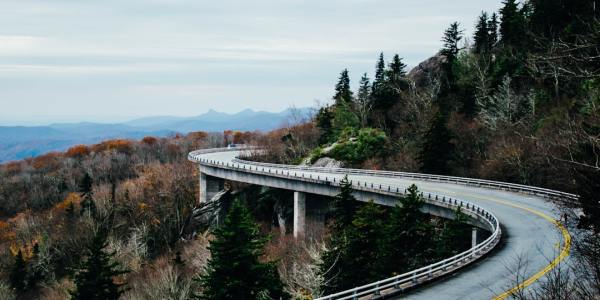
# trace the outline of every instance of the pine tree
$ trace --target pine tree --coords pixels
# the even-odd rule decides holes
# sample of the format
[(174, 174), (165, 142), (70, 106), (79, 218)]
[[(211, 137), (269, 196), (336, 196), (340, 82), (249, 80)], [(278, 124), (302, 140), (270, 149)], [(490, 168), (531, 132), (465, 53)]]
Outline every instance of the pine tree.
[(468, 249), (471, 242), (469, 238), (470, 236), (471, 227), (466, 223), (468, 220), (468, 216), (462, 212), (460, 206), (455, 212), (454, 218), (446, 223), (438, 238), (438, 246), (436, 247), (437, 257), (450, 257)]
[(329, 107), (321, 107), (318, 112), (315, 118), (316, 123), (316, 127), (320, 130), (319, 144), (323, 145), (333, 141), (335, 137), (333, 133), (333, 122), (334, 116)]
[(353, 130), (358, 128), (360, 125), (360, 120), (353, 108), (352, 103), (346, 102), (341, 102), (335, 106), (333, 122), (332, 121), (333, 129), (333, 134), (336, 136), (340, 136), (342, 132), (343, 132), (349, 128)]
[(463, 31), (459, 29), (459, 22), (454, 22), (447, 28), (442, 39), (443, 43), (443, 47), (441, 53), (445, 56), (449, 63), (454, 63), (457, 58), (458, 54), (460, 50), (459, 45), (460, 40), (462, 39), (462, 35)]
[(40, 255), (40, 248), (37, 242), (33, 244), (32, 256), (28, 264), (27, 279), (27, 283), (29, 288), (33, 288), (46, 277), (47, 269), (43, 265)]
[(378, 260), (376, 259), (379, 255), (379, 245), (383, 232), (384, 210), (378, 205), (371, 200), (357, 211), (352, 221), (352, 225), (348, 233), (348, 243), (346, 252), (347, 258), (341, 260), (349, 263), (346, 266), (345, 270), (351, 270), (353, 266), (360, 266), (360, 272), (347, 272), (339, 279), (343, 282), (339, 288), (345, 289), (377, 280), (382, 278), (378, 268)]
[(509, 47), (518, 48), (522, 45), (522, 41), (525, 37), (525, 20), (518, 7), (518, 4), (516, 0), (505, 0), (503, 3), (504, 6), (500, 9), (501, 18), (500, 27), (501, 41), (504, 46)]
[(372, 108), (371, 95), (371, 87), (369, 78), (365, 72), (361, 78), (359, 88), (357, 94), (356, 101), (356, 105), (358, 112), (360, 123), (362, 128), (368, 126), (368, 118)]
[(377, 89), (381, 88), (382, 84), (383, 86), (385, 82), (385, 62), (383, 53), (380, 53), (376, 67), (375, 75), (372, 87), (372, 93), (375, 94)]
[(350, 80), (348, 70), (344, 69), (340, 74), (339, 80), (335, 87), (335, 94), (333, 98), (335, 101), (336, 105), (347, 104), (352, 102), (353, 96), (352, 92), (350, 88)]
[(27, 274), (27, 267), (21, 250), (20, 249), (15, 257), (15, 261), (12, 269), (9, 275), (9, 279), (12, 287), (18, 292), (23, 292), (27, 284), (26, 280)]
[(210, 243), (211, 257), (206, 268), (206, 275), (201, 276), (199, 280), (204, 288), (203, 293), (197, 297), (203, 299), (275, 299), (286, 298), (287, 294), (283, 290), (283, 285), (279, 277), (275, 264), (271, 262), (265, 263), (259, 262), (259, 258), (263, 255), (263, 248), (267, 240), (259, 236), (258, 226), (252, 218), (248, 209), (237, 199), (233, 204), (221, 227), (217, 228), (214, 233), (215, 238)]
[(488, 26), (490, 25), (490, 21), (486, 12), (482, 12), (480, 16), (476, 25), (476, 28), (474, 36), (474, 52), (478, 54), (488, 54), (490, 50), (490, 39), (491, 41), (490, 33), (490, 29)]
[[(379, 241), (382, 235), (383, 211), (380, 207), (371, 201), (357, 211), (350, 225), (342, 232), (333, 232), (329, 250), (324, 253), (321, 268), (321, 273), (326, 281), (325, 292), (332, 292), (349, 288), (379, 279), (380, 276), (376, 258), (378, 254), (379, 246)], [(359, 272), (356, 268), (360, 268)]]
[(347, 176), (345, 176), (340, 182), (340, 193), (335, 196), (332, 202), (333, 226), (334, 231), (341, 232), (348, 228), (351, 224), (354, 216), (358, 208), (358, 203), (356, 199), (352, 194), (353, 190), (352, 185)]
[(398, 54), (395, 54), (392, 61), (389, 65), (389, 68), (387, 74), (387, 81), (396, 84), (400, 81), (400, 79), (406, 75), (406, 64), (404, 64)]
[(334, 198), (332, 202), (332, 207), (333, 221), (330, 225), (331, 231), (331, 237), (329, 243), (329, 250), (324, 253), (320, 269), (320, 273), (327, 281), (326, 291), (333, 291), (339, 288), (340, 283), (339, 278), (347, 266), (346, 264), (348, 240), (348, 233), (352, 225), (352, 221), (358, 208), (358, 202), (352, 194), (352, 186), (346, 175), (340, 182), (341, 190)]
[(86, 173), (81, 181), (79, 189), (82, 194), (82, 199), (80, 205), (81, 205), (80, 214), (82, 215), (86, 214), (88, 217), (95, 216), (96, 208), (95, 204), (92, 197), (92, 191), (93, 181), (90, 175)]
[(85, 173), (85, 174), (81, 181), (79, 185), (79, 190), (84, 196), (88, 194), (91, 194), (92, 191), (93, 181), (89, 173)]
[(389, 219), (386, 223), (381, 247), (380, 270), (386, 274), (397, 274), (423, 266), (433, 257), (434, 241), (434, 231), (428, 215), (420, 210), (425, 203), (423, 198), (419, 193), (417, 186), (413, 184), (408, 189), (408, 195), (400, 199), (401, 206), (395, 206), (391, 211)]
[(114, 282), (114, 277), (127, 273), (127, 271), (120, 268), (119, 264), (114, 261), (114, 252), (107, 252), (105, 249), (108, 244), (106, 237), (105, 229), (100, 229), (95, 235), (91, 243), (87, 248), (87, 255), (85, 260), (75, 274), (74, 281), (77, 289), (70, 291), (72, 299), (90, 300), (95, 299), (118, 299), (120, 295), (124, 292), (124, 285), (119, 283)]
[(419, 154), (418, 159), (421, 164), (421, 171), (432, 174), (446, 175), (450, 173), (450, 164), (454, 157), (455, 146), (452, 142), (454, 135), (451, 130), (447, 127), (447, 116), (441, 112), (437, 112), (433, 118), (429, 129), (424, 136), (421, 150)]
[(445, 114), (449, 113), (455, 102), (458, 94), (460, 94), (458, 89), (457, 82), (456, 68), (459, 50), (459, 43), (462, 38), (462, 30), (459, 29), (459, 24), (454, 21), (445, 31), (442, 39), (443, 43), (443, 47), (441, 50), (441, 54), (445, 56), (446, 60), (442, 65), (442, 72), (443, 72), (441, 80), (440, 88), (437, 99), (438, 105), (441, 111)]
[(497, 15), (494, 11), (494, 14), (493, 12), (490, 19), (489, 19), (487, 27), (488, 27), (489, 37), (488, 41), (489, 43), (489, 49), (493, 49), (496, 45), (498, 41), (498, 26), (499, 24)]
[(376, 67), (375, 78), (373, 82), (371, 95), (372, 101), (372, 106), (375, 111), (371, 118), (372, 124), (376, 124), (376, 126), (389, 132), (393, 130), (394, 123), (391, 117), (388, 113), (391, 107), (399, 100), (400, 90), (406, 87), (405, 81), (402, 80), (406, 73), (405, 68), (406, 66), (398, 55), (395, 55), (387, 70), (384, 63), (383, 53), (381, 53)]

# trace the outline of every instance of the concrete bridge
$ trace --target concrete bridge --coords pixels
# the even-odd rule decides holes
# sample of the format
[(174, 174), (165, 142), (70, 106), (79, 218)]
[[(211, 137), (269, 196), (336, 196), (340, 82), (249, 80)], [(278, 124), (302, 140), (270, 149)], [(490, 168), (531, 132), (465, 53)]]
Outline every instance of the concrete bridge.
[[(472, 248), (464, 252), (428, 266), (376, 282), (323, 297), (318, 299), (371, 299), (395, 297), (399, 295), (412, 299), (504, 299), (513, 291), (535, 283), (569, 254), (570, 237), (567, 231), (556, 219), (560, 214), (548, 199), (563, 200), (576, 198), (575, 195), (534, 187), (482, 180), (422, 174), (337, 168), (306, 167), (250, 162), (238, 158), (243, 150), (218, 148), (191, 152), (188, 158), (199, 165), (200, 175), (200, 202), (205, 202), (223, 188), (223, 180), (228, 180), (290, 190), (294, 192), (294, 206), (293, 233), (295, 237), (302, 237), (305, 231), (306, 209), (306, 194), (333, 196), (339, 193), (340, 180), (346, 175), (351, 182), (358, 201), (372, 200), (381, 205), (394, 206), (412, 183), (416, 184), (422, 192), (426, 202), (423, 211), (436, 216), (452, 219), (458, 207), (470, 217), (470, 223), (473, 227)], [(527, 262), (527, 270), (522, 270), (525, 282), (520, 286), (515, 286), (515, 263), (518, 258)], [(477, 229), (488, 231), (490, 237), (480, 242), (477, 238)], [(414, 288), (434, 280), (438, 281), (426, 288)]]

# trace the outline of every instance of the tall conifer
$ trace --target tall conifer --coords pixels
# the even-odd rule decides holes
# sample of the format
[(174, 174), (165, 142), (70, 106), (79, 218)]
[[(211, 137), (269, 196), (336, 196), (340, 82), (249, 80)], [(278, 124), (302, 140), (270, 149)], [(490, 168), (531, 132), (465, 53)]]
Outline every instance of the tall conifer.
[(421, 150), (418, 157), (421, 164), (421, 171), (425, 173), (447, 175), (450, 173), (450, 164), (453, 158), (454, 158), (455, 146), (452, 142), (454, 135), (451, 130), (447, 127), (447, 116), (441, 112), (437, 112), (432, 121), (429, 129), (424, 136)]
[(288, 298), (287, 294), (283, 290), (283, 285), (278, 274), (276, 266), (273, 262), (261, 263), (258, 259), (264, 254), (263, 249), (267, 239), (259, 236), (259, 227), (252, 218), (249, 211), (240, 201), (236, 199), (223, 223), (214, 233), (215, 238), (210, 244), (211, 257), (206, 268), (206, 275), (201, 276), (199, 280), (202, 284), (204, 289), (202, 294), (197, 297), (203, 299), (273, 299)]
[(113, 277), (127, 273), (114, 259), (114, 252), (107, 251), (106, 248), (108, 246), (106, 229), (99, 229), (95, 235), (89, 247), (88, 245), (86, 258), (75, 274), (74, 281), (77, 289), (70, 291), (72, 299), (90, 300), (111, 299), (118, 299), (124, 291), (124, 284), (115, 282)]

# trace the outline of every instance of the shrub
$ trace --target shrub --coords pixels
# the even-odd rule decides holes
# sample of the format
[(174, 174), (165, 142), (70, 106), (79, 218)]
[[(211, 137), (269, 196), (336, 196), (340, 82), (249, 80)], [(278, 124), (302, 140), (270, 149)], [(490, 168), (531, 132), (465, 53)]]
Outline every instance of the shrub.
[[(335, 159), (357, 164), (362, 162), (367, 159), (380, 155), (387, 140), (387, 138), (384, 132), (378, 129), (368, 128), (363, 128), (358, 131), (356, 137), (350, 137), (336, 145), (329, 153), (329, 156)], [(352, 131), (345, 131), (345, 134), (342, 134), (341, 138), (345, 138)]]

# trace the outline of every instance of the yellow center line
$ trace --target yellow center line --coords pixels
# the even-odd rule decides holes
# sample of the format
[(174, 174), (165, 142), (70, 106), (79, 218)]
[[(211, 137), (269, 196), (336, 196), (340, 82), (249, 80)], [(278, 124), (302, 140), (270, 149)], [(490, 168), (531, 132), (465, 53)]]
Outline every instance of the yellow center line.
[[(564, 241), (563, 247), (559, 255), (555, 258), (544, 268), (521, 283), (514, 287), (493, 298), (493, 300), (501, 300), (505, 299), (516, 292), (525, 288), (532, 284), (553, 269), (565, 258), (569, 255), (571, 244), (571, 236), (563, 224), (540, 211), (527, 207), (501, 200), (491, 198), (469, 193), (456, 192), (457, 194), (494, 202), (504, 205), (514, 207), (534, 214), (546, 220), (554, 225), (562, 234)], [(442, 194), (446, 192), (435, 188), (428, 188), (428, 190), (438, 191)]]
[(484, 197), (480, 197), (482, 199), (521, 209), (534, 214), (542, 218), (555, 225), (561, 231), (564, 241), (564, 245), (559, 255), (550, 262), (546, 267), (516, 286), (493, 298), (495, 300), (500, 300), (505, 299), (516, 292), (530, 285), (536, 281), (557, 266), (563, 259), (569, 255), (571, 244), (571, 237), (568, 231), (560, 222), (549, 216), (537, 210), (516, 204), (500, 200)]

